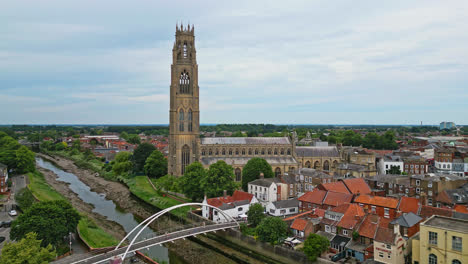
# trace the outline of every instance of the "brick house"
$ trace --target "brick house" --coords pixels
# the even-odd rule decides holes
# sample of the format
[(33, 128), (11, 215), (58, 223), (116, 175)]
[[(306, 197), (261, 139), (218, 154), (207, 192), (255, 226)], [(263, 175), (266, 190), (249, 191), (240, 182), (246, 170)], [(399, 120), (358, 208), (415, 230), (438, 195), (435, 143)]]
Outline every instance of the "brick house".
[(399, 201), (399, 200), (394, 198), (366, 195), (360, 195), (354, 199), (354, 203), (356, 203), (363, 207), (367, 212), (374, 213), (382, 217), (389, 218), (395, 218)]

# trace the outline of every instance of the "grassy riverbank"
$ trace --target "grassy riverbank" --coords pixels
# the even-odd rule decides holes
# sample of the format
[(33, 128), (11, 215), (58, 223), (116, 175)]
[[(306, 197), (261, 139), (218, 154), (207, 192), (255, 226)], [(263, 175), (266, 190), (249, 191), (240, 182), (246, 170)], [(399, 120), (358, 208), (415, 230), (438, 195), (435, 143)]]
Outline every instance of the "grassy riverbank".
[[(102, 247), (106, 247), (115, 245), (119, 242), (113, 237), (100, 228), (90, 219), (87, 216), (83, 215), (79, 222), (78, 227), (81, 237), (89, 246), (97, 248)], [(43, 174), (38, 171), (32, 173), (28, 173), (28, 176), (30, 184), (28, 186), (31, 192), (37, 200), (42, 201), (65, 200), (67, 199), (59, 193), (50, 186), (46, 181)]]
[[(162, 195), (153, 189), (146, 176), (136, 176), (126, 181), (126, 183), (130, 190), (134, 195), (148, 203), (160, 209), (164, 209), (183, 203), (173, 199), (164, 195)], [(191, 209), (188, 207), (182, 207), (171, 211), (172, 214), (181, 217), (186, 218), (187, 212)]]

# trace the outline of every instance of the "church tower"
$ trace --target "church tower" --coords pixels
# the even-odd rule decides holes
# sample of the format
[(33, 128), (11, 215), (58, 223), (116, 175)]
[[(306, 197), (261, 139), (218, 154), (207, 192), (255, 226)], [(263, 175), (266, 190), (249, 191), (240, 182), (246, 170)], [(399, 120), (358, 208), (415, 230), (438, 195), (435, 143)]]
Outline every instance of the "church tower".
[(173, 62), (171, 67), (170, 106), (169, 149), (168, 166), (168, 173), (172, 175), (179, 176), (183, 175), (186, 167), (191, 163), (198, 160), (199, 122), (199, 97), (198, 74), (198, 66), (196, 61), (196, 57), (194, 27), (189, 25), (185, 28), (182, 26), (176, 26), (176, 31), (175, 40), (172, 52), (173, 54)]

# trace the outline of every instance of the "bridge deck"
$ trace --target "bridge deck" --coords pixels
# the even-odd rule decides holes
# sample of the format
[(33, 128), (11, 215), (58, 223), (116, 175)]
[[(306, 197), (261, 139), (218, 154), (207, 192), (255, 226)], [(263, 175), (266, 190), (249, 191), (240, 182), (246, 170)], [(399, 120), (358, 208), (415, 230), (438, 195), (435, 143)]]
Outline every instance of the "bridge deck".
[[(128, 252), (132, 252), (156, 245), (164, 243), (183, 238), (214, 231), (236, 227), (237, 227), (239, 223), (232, 222), (228, 223), (223, 223), (191, 228), (189, 229), (178, 231), (171, 233), (158, 236), (134, 243)], [(74, 255), (53, 262), (51, 263), (60, 264), (70, 263), (75, 264), (83, 264), (100, 263), (110, 259), (115, 256), (123, 255), (128, 246), (112, 251), (106, 253), (92, 256), (92, 253), (84, 255)]]

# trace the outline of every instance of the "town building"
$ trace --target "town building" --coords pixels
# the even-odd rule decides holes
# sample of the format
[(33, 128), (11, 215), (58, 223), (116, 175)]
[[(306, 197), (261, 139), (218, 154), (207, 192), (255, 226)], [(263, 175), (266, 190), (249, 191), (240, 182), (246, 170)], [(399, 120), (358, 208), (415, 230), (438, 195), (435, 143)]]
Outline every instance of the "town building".
[(436, 174), (428, 173), (430, 174), (418, 175), (412, 175), (410, 178), (410, 184), (415, 187), (415, 194), (418, 199), (423, 193), (427, 196), (427, 205), (434, 205), (434, 200), (437, 194), (445, 190), (449, 190), (458, 188), (467, 183), (467, 179), (459, 176), (446, 174)]
[(356, 203), (363, 207), (366, 211), (381, 216), (381, 217), (393, 219), (396, 215), (399, 200), (394, 198), (377, 196), (367, 195), (359, 195), (354, 199), (354, 203)]
[(404, 171), (403, 169), (404, 165), (403, 159), (399, 156), (395, 155), (386, 155), (379, 161), (378, 165), (379, 173), (382, 174), (394, 174), (398, 173), (394, 171), (399, 171), (400, 173)]
[(412, 242), (412, 259), (413, 263), (428, 263), (432, 264), (441, 263), (457, 264), (468, 263), (468, 255), (465, 253), (468, 252), (468, 220), (457, 219), (455, 218), (434, 215), (420, 224), (420, 230), (419, 235), (415, 237)]
[(224, 195), (220, 197), (210, 198), (205, 197), (202, 203), (210, 205), (216, 207), (224, 213), (220, 213), (219, 211), (207, 206), (202, 206), (202, 216), (213, 221), (218, 223), (223, 222), (230, 221), (229, 217), (238, 218), (244, 215), (248, 212), (250, 205), (257, 203), (259, 202), (254, 195), (243, 191), (235, 190), (232, 196), (228, 196), (226, 192), (224, 192)]
[(393, 228), (383, 228), (379, 227), (376, 234), (374, 242), (374, 260), (381, 263), (398, 264), (405, 263), (405, 249), (406, 241), (401, 235), (399, 231), (399, 226), (396, 222)]
[(271, 215), (274, 216), (285, 216), (293, 214), (297, 214), (299, 211), (298, 204), (299, 206), (299, 201), (296, 199), (292, 199), (288, 200), (281, 200), (270, 202), (267, 204), (266, 208), (266, 212)]
[(446, 129), (450, 129), (448, 130), (455, 128), (456, 128), (456, 126), (454, 122), (450, 122), (444, 121), (440, 123), (439, 129), (441, 130)]
[(281, 182), (280, 178), (264, 178), (263, 173), (260, 176), (260, 178), (248, 183), (248, 192), (254, 195), (262, 205), (266, 206), (268, 203), (277, 201), (287, 199), (288, 195), (287, 196), (288, 188), (287, 184)]
[(404, 172), (410, 175), (419, 174), (424, 174), (428, 172), (428, 164), (424, 158), (419, 156), (409, 156), (411, 157), (404, 158)]

